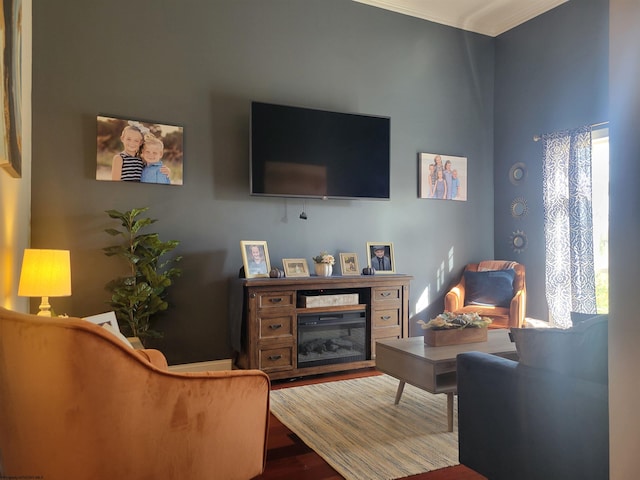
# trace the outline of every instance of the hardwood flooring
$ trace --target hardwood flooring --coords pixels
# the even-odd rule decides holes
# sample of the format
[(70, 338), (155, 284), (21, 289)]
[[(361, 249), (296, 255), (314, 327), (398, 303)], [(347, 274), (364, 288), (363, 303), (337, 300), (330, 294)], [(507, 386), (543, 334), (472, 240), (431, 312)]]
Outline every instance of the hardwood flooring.
[[(343, 477), (339, 474), (317, 454), (303, 443), (298, 437), (274, 416), (270, 414), (270, 421), (268, 445), (266, 468), (263, 474), (253, 480), (343, 480)], [(372, 368), (338, 374), (322, 375), (300, 379), (276, 381), (272, 382), (272, 389), (277, 389), (352, 378), (358, 378), (380, 374), (376, 369)], [(406, 480), (487, 480), (485, 477), (461, 465), (407, 477)]]

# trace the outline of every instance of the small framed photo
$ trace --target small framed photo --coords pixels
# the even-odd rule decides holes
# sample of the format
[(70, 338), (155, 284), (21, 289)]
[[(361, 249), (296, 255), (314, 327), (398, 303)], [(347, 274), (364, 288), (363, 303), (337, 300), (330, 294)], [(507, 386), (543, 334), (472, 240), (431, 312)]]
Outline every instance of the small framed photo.
[(440, 154), (428, 153), (418, 153), (419, 174), (418, 197), (428, 199), (435, 199), (465, 201), (467, 200), (467, 158), (463, 157)]
[(395, 263), (393, 245), (391, 242), (367, 242), (368, 262), (368, 266), (374, 268), (377, 274), (384, 274), (395, 273)]
[(270, 263), (267, 245), (267, 241), (244, 240), (240, 242), (244, 269), (246, 278), (269, 277)]
[(357, 256), (355, 253), (340, 253), (340, 259), (341, 271), (342, 275), (359, 275), (360, 273)]
[(290, 259), (283, 259), (283, 265), (286, 277), (309, 277), (310, 275), (307, 260), (304, 258), (294, 258)]

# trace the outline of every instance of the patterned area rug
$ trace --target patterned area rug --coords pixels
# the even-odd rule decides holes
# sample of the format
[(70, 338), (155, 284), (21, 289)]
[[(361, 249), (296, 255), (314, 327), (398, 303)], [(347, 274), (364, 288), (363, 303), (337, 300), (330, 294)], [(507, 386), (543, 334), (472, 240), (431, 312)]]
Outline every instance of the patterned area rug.
[(458, 464), (458, 446), (457, 419), (454, 418), (454, 432), (447, 432), (446, 405), (446, 395), (433, 395), (406, 384), (399, 406), (393, 405), (399, 381), (387, 375), (369, 377), (275, 390), (271, 392), (271, 412), (305, 443), (322, 457), (337, 471), (348, 480), (390, 480), (426, 472)]

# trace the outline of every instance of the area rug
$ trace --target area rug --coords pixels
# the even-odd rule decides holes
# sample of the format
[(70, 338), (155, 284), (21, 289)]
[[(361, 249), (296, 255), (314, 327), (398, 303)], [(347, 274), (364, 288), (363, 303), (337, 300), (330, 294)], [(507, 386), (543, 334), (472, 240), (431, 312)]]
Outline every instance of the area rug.
[(454, 432), (447, 432), (446, 395), (434, 395), (406, 384), (400, 404), (393, 405), (399, 381), (387, 375), (369, 377), (273, 390), (271, 394), (271, 411), (276, 417), (347, 480), (390, 480), (426, 472), (458, 464), (458, 447), (457, 424), (454, 417)]

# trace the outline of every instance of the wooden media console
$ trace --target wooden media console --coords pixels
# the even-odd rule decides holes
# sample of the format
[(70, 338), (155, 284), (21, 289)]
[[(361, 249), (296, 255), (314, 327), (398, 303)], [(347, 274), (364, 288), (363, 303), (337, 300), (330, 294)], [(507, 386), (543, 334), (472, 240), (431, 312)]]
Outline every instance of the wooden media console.
[[(409, 293), (410, 276), (397, 274), (351, 276), (237, 279), (235, 288), (241, 288), (243, 306), (241, 320), (241, 345), (235, 353), (237, 367), (247, 369), (261, 369), (273, 379), (278, 379), (375, 366), (375, 341), (383, 339), (408, 337)], [(336, 298), (344, 297), (347, 304), (312, 307), (305, 307), (310, 296), (332, 295)], [(318, 334), (312, 331), (312, 326), (317, 326)], [(328, 360), (317, 360), (324, 357)]]

